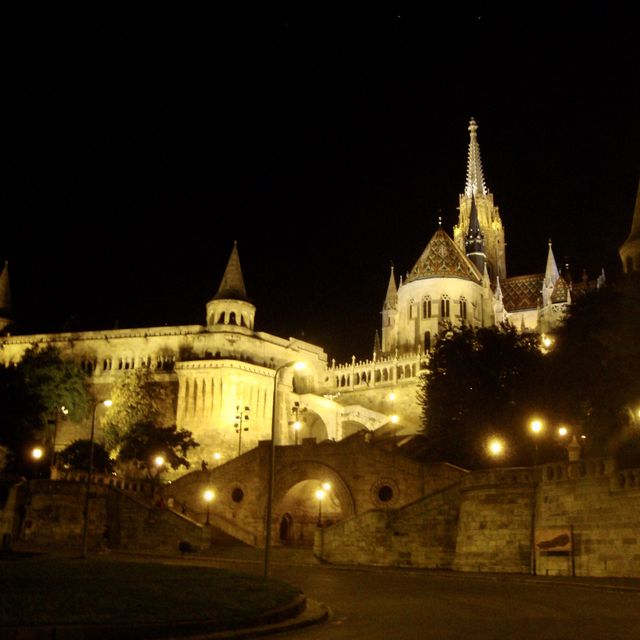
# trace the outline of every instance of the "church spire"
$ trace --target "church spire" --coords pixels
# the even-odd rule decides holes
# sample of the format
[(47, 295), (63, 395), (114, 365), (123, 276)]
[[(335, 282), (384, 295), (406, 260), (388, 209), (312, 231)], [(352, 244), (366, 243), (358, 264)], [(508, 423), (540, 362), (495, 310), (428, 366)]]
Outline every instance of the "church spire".
[(383, 309), (395, 309), (397, 304), (397, 290), (396, 286), (394, 272), (394, 268), (391, 264), (391, 271), (388, 286), (386, 297), (384, 302)]
[(5, 261), (4, 267), (0, 273), (0, 333), (9, 325), (12, 324), (12, 309), (10, 287), (9, 281), (8, 262)]
[(623, 267), (624, 273), (630, 273), (634, 271), (640, 272), (640, 180), (639, 180), (634, 210), (633, 214), (631, 230), (628, 237), (619, 250), (619, 254), (623, 263)]
[(544, 287), (554, 286), (560, 276), (556, 261), (552, 249), (552, 243), (549, 238), (548, 245), (548, 253), (544, 281)]
[(477, 133), (478, 125), (472, 116), (468, 129), (470, 133), (470, 139), (468, 153), (466, 182), (465, 187), (465, 195), (469, 198), (480, 194), (487, 195), (488, 191), (485, 184), (480, 155), (479, 145), (477, 139)]
[(477, 268), (481, 274), (485, 271), (486, 255), (484, 251), (484, 235), (481, 230), (478, 218), (477, 209), (475, 201), (475, 196), (472, 196), (472, 200), (468, 231), (465, 240), (465, 245), (466, 255)]
[(234, 241), (234, 245), (230, 256), (221, 282), (218, 291), (214, 297), (213, 300), (223, 299), (248, 300), (241, 269), (237, 245), (237, 241)]

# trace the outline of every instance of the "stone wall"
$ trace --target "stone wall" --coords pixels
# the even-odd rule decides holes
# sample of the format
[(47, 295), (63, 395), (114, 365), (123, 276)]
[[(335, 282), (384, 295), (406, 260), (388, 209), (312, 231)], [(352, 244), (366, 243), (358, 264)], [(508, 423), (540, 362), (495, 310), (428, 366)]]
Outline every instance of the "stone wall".
[(314, 551), (321, 558), (332, 563), (395, 566), (413, 566), (433, 568), (451, 568), (455, 551), (458, 515), (460, 502), (460, 488), (456, 485), (432, 494), (400, 509), (371, 510), (316, 532)]
[[(468, 474), (453, 486), (396, 509), (367, 511), (316, 533), (315, 553), (329, 562), (352, 564), (407, 565), (468, 571), (527, 573), (558, 575), (640, 577), (640, 470), (616, 470), (613, 460), (594, 459), (567, 463), (555, 463), (536, 468), (498, 469), (476, 471)], [(570, 532), (573, 548), (546, 548), (535, 545), (536, 534)]]
[(636, 577), (640, 576), (640, 469), (616, 470), (612, 460), (585, 460), (571, 463), (545, 465), (542, 469), (541, 483), (537, 498), (536, 529), (564, 530), (571, 528), (573, 535), (573, 555), (538, 550), (536, 554), (536, 570), (537, 574), (570, 575), (573, 570), (575, 575)]
[(532, 507), (534, 503), (535, 475), (533, 469), (495, 469), (470, 473), (461, 483), (462, 496), (453, 569), (459, 571), (485, 571), (527, 573), (530, 566), (532, 523)]

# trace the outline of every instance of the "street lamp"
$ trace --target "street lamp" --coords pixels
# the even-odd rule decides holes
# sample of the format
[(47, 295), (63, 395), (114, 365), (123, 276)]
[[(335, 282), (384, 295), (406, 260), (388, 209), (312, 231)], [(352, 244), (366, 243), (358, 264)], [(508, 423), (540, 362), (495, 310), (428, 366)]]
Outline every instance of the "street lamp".
[(543, 425), (542, 421), (538, 419), (533, 419), (530, 424), (530, 429), (534, 435), (535, 448), (534, 451), (534, 466), (537, 466), (538, 458), (538, 438), (539, 434), (543, 431)]
[(203, 496), (206, 503), (206, 520), (205, 525), (210, 525), (210, 504), (215, 497), (214, 491), (210, 489), (204, 490)]
[(315, 496), (318, 501), (318, 515), (317, 526), (322, 528), (322, 502), (325, 496), (325, 489), (317, 489), (315, 492)]
[(504, 442), (500, 438), (494, 437), (488, 441), (487, 445), (487, 449), (490, 455), (495, 458), (499, 458), (504, 454), (505, 448)]
[(217, 452), (216, 451), (213, 455), (213, 457), (216, 462), (216, 466), (218, 466), (220, 462), (221, 457), (221, 453)]
[(102, 404), (107, 407), (112, 406), (112, 401), (108, 399), (94, 402), (92, 413), (92, 417), (90, 441), (89, 463), (86, 484), (85, 499), (83, 517), (84, 515), (82, 548), (82, 557), (86, 559), (87, 553), (88, 530), (90, 490), (93, 469), (94, 447), (95, 423), (97, 407)]
[(275, 463), (275, 447), (276, 413), (278, 378), (280, 372), (289, 367), (293, 367), (297, 370), (301, 370), (305, 368), (305, 363), (297, 361), (290, 361), (276, 368), (274, 375), (271, 426), (271, 434), (269, 460), (268, 487), (267, 496), (267, 505), (265, 517), (265, 538), (264, 561), (264, 578), (269, 577), (270, 571), (271, 524), (273, 503), (273, 498)]

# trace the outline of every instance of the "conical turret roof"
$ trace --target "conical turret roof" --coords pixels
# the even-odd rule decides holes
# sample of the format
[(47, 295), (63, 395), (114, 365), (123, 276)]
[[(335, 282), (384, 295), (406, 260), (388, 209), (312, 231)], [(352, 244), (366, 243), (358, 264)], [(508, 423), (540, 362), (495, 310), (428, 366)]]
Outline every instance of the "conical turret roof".
[(385, 309), (394, 309), (397, 304), (397, 290), (396, 286), (394, 272), (394, 268), (392, 264), (391, 269), (387, 292), (383, 307)]
[(248, 300), (241, 269), (239, 255), (237, 245), (237, 241), (234, 241), (234, 245), (218, 290), (213, 299), (218, 300), (223, 299)]

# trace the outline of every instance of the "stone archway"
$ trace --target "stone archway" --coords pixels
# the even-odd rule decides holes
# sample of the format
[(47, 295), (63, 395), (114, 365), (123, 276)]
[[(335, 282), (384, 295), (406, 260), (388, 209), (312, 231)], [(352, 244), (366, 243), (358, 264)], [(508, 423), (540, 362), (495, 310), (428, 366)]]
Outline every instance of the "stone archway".
[[(347, 484), (336, 470), (325, 464), (313, 461), (300, 461), (278, 469), (274, 483), (274, 494), (272, 520), (273, 534), (272, 539), (277, 540), (279, 544), (291, 544), (303, 546), (311, 546), (317, 525), (328, 526), (355, 514), (355, 501)], [(316, 490), (322, 487), (326, 482), (330, 485), (320, 505), (315, 495)], [(282, 539), (283, 531), (286, 535), (286, 539)]]

